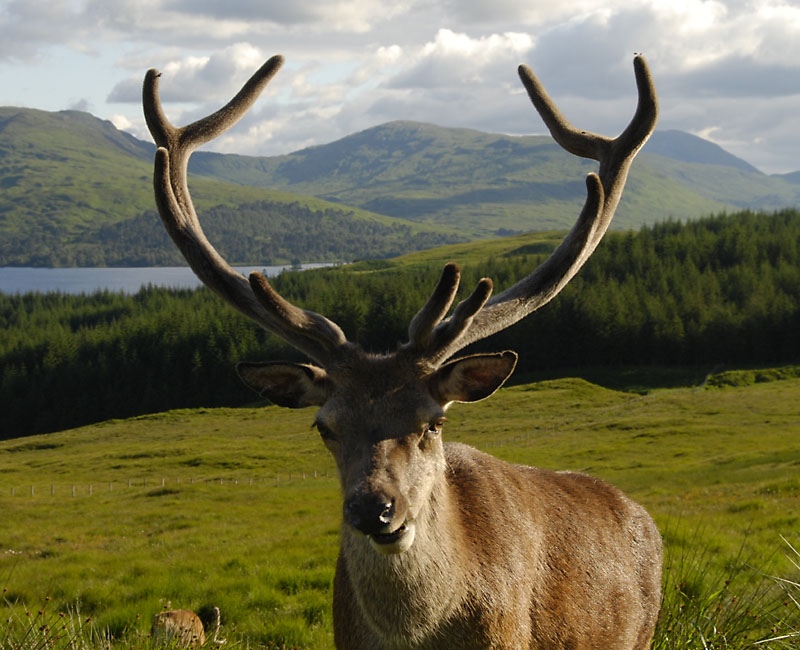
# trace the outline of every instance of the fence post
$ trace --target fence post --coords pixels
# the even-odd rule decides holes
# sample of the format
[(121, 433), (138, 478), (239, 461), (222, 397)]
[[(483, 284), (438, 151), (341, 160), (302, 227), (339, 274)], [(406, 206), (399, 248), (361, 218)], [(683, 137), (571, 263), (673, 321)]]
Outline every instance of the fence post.
[(51, 496), (54, 496), (55, 493), (54, 484), (51, 484)]
[(72, 486), (72, 496), (75, 497), (76, 495), (76, 488), (74, 484)]
[(92, 484), (89, 484), (89, 495), (92, 495), (93, 493), (93, 488)]

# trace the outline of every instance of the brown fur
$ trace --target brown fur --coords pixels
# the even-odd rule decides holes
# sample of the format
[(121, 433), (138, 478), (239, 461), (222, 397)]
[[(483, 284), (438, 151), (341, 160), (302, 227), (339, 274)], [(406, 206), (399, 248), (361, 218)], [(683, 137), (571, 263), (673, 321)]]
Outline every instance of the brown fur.
[[(156, 643), (161, 643), (173, 645), (177, 644), (181, 647), (199, 647), (205, 645), (206, 641), (205, 632), (200, 618), (191, 610), (168, 610), (155, 615), (151, 630), (151, 635)], [(217, 639), (220, 627), (220, 610), (214, 606), (214, 633), (210, 643), (217, 645), (222, 645), (226, 643), (226, 639)]]
[(198, 616), (190, 610), (169, 610), (155, 614), (151, 634), (156, 643), (178, 643), (184, 647), (197, 647), (205, 644), (205, 634), (203, 625)]
[[(338, 466), (345, 503), (341, 545), (334, 585), (334, 624), (336, 647), (345, 650), (458, 650), (483, 649), (644, 650), (649, 644), (660, 605), (661, 538), (646, 511), (613, 487), (586, 475), (508, 464), (460, 443), (442, 444), (440, 436), (424, 434), (425, 424), (447, 410), (434, 396), (443, 394), (482, 395), (474, 385), (463, 387), (463, 381), (487, 382), (493, 391), (499, 380), (493, 365), (467, 379), (459, 371), (423, 371), (398, 354), (381, 357), (354, 354), (343, 367), (333, 366), (324, 377), (328, 387), (317, 420)], [(392, 555), (377, 552), (366, 535), (348, 521), (348, 502), (373, 494), (389, 495), (399, 504), (389, 530), (413, 520), (416, 535), (409, 549)]]

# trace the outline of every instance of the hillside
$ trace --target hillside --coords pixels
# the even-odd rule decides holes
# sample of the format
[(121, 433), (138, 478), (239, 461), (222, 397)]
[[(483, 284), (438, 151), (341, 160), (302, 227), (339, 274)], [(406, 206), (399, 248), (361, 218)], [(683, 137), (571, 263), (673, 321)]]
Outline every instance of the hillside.
[[(0, 265), (65, 266), (144, 265), (179, 264), (183, 261), (168, 240), (155, 212), (151, 179), (153, 147), (85, 113), (70, 111), (52, 113), (28, 109), (0, 108)], [(210, 237), (231, 261), (266, 264), (293, 261), (338, 261), (366, 257), (383, 257), (461, 239), (441, 228), (429, 228), (314, 198), (259, 188), (240, 187), (220, 180), (194, 179), (191, 183), (193, 196)]]
[[(385, 257), (453, 242), (525, 232), (570, 228), (585, 197), (584, 177), (596, 164), (565, 153), (546, 136), (515, 137), (411, 122), (390, 122), (332, 142), (275, 158), (197, 152), (191, 160), (192, 192), (210, 237), (233, 262), (263, 264), (300, 261), (333, 261)], [(66, 111), (55, 113), (19, 108), (0, 108), (0, 265), (88, 266), (181, 264), (155, 216), (151, 184), (153, 147), (84, 112)], [(694, 218), (721, 211), (748, 208), (767, 211), (800, 204), (800, 185), (795, 174), (768, 176), (708, 141), (677, 131), (656, 131), (634, 164), (613, 227), (632, 228), (671, 218)]]
[[(454, 225), (488, 236), (511, 232), (569, 228), (583, 203), (585, 188), (583, 179), (597, 164), (568, 155), (547, 136), (516, 137), (409, 122), (392, 122), (369, 129), (328, 144), (309, 148), (285, 156), (254, 158), (206, 153), (195, 156), (191, 169), (197, 173), (250, 185), (258, 185), (311, 194), (385, 214), (421, 222)], [(768, 176), (710, 142), (680, 131), (656, 131), (634, 164), (614, 224), (616, 228), (629, 228), (670, 218), (692, 218), (723, 210), (745, 208), (770, 210), (800, 204), (800, 188), (787, 177)]]

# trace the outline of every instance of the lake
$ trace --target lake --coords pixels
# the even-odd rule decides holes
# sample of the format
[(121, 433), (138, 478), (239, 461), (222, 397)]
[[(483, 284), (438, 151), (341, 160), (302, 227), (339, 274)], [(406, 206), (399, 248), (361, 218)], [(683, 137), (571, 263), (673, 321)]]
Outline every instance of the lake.
[[(147, 267), (63, 268), (0, 267), (0, 293), (13, 294), (32, 292), (43, 292), (58, 291), (71, 294), (90, 293), (100, 290), (132, 294), (149, 285), (174, 288), (194, 288), (202, 285), (189, 267)], [(246, 276), (253, 270), (258, 270), (268, 276), (275, 276), (290, 266), (262, 266), (254, 265), (247, 267), (233, 267)], [(309, 264), (302, 267), (304, 269), (326, 266), (325, 264)]]

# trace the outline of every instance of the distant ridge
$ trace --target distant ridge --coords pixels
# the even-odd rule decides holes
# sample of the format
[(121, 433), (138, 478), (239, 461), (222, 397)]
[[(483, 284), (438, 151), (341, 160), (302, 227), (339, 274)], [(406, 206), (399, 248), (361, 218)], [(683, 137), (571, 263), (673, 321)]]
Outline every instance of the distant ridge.
[[(513, 136), (407, 121), (395, 121), (369, 128), (324, 145), (313, 146), (287, 155), (271, 157), (226, 156), (200, 153), (189, 166), (193, 172), (230, 181), (314, 195), (385, 214), (424, 223), (446, 224), (482, 237), (512, 232), (570, 227), (585, 194), (583, 177), (596, 167), (595, 162), (579, 159), (564, 152), (547, 136)], [(800, 188), (789, 180), (765, 175), (750, 164), (708, 141), (682, 131), (656, 131), (633, 165), (625, 194), (612, 227), (629, 228), (669, 218), (694, 218), (716, 212), (745, 208), (771, 210), (800, 204)]]
[(752, 165), (726, 151), (717, 144), (685, 132), (677, 130), (656, 130), (642, 149), (642, 153), (654, 154), (685, 162), (725, 166), (731, 167), (755, 174), (762, 174), (762, 172)]
[[(108, 122), (79, 111), (50, 112), (16, 107), (0, 107), (0, 266), (153, 266), (185, 263), (167, 237), (155, 211), (152, 184), (154, 144), (139, 140)], [(265, 265), (302, 261), (345, 261), (363, 257), (384, 257), (463, 240), (464, 236), (437, 226), (419, 225), (314, 198), (198, 177), (191, 182), (193, 195), (208, 234), (233, 263)]]
[[(597, 164), (565, 153), (547, 136), (513, 136), (407, 121), (395, 121), (369, 128), (336, 141), (280, 156), (260, 157), (197, 152), (191, 161), (192, 193), (208, 233), (232, 262), (266, 264), (294, 261), (339, 261), (390, 256), (452, 242), (540, 230), (561, 230), (571, 227), (585, 199), (585, 177)], [(154, 265), (182, 263), (155, 215), (152, 190), (153, 143), (144, 142), (87, 113), (72, 111), (50, 112), (12, 107), (0, 108), (0, 265), (80, 266), (125, 265)], [(656, 131), (634, 164), (612, 228), (632, 228), (670, 218), (687, 219), (744, 208), (767, 210), (800, 206), (800, 172), (769, 176), (711, 142), (680, 131)]]
[(7, 149), (17, 144), (47, 144), (42, 152), (58, 153), (67, 142), (78, 142), (87, 147), (110, 147), (143, 160), (151, 161), (155, 150), (155, 145), (138, 139), (126, 132), (118, 129), (109, 121), (99, 119), (88, 113), (75, 110), (52, 112), (35, 109), (12, 107), (0, 107), (0, 144)]
[(795, 184), (800, 184), (800, 171), (792, 172), (784, 174), (776, 174), (775, 176), (782, 179), (786, 180), (788, 182)]

